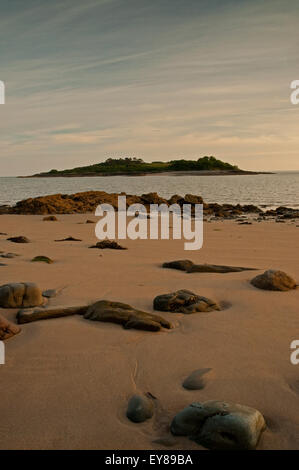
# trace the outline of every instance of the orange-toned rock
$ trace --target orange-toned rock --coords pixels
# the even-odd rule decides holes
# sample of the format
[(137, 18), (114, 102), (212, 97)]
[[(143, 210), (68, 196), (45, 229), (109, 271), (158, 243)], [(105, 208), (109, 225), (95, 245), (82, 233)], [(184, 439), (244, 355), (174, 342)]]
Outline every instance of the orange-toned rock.
[(17, 325), (14, 324), (10, 322), (4, 317), (0, 314), (0, 340), (5, 340), (17, 334), (21, 331), (21, 328)]

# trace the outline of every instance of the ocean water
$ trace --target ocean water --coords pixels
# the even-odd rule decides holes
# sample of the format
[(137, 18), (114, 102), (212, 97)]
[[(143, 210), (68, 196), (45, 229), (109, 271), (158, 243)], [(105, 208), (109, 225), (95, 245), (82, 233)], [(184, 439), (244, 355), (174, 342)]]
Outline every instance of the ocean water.
[(299, 208), (299, 172), (279, 172), (275, 174), (245, 175), (211, 176), (169, 176), (165, 175), (96, 177), (48, 178), (30, 178), (26, 179), (13, 177), (0, 177), (0, 206), (5, 204), (12, 205), (23, 199), (44, 195), (60, 193), (67, 194), (92, 190), (102, 190), (108, 192), (124, 192), (139, 195), (150, 192), (157, 192), (163, 197), (168, 198), (174, 194), (184, 195), (188, 193), (201, 195), (206, 202), (241, 204), (253, 204), (262, 207), (277, 207), (282, 205), (295, 208)]

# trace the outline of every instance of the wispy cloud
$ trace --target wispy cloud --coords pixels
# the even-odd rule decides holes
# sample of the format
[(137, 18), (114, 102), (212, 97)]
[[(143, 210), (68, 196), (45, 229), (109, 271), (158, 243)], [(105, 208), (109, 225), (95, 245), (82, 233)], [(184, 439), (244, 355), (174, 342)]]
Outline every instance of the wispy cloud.
[(212, 153), (248, 169), (299, 169), (298, 148), (298, 108), (289, 103), (289, 83), (297, 78), (299, 3), (295, 0), (212, 0), (208, 2), (195, 0), (167, 0), (152, 2), (145, 0), (58, 0), (43, 3), (32, 0), (2, 0), (0, 23), (1, 58), (0, 79), (6, 83), (6, 106), (0, 106), (1, 131), (0, 148), (0, 174), (28, 174), (53, 168), (63, 168), (100, 161), (111, 155), (136, 155), (148, 160), (181, 157), (192, 158)]

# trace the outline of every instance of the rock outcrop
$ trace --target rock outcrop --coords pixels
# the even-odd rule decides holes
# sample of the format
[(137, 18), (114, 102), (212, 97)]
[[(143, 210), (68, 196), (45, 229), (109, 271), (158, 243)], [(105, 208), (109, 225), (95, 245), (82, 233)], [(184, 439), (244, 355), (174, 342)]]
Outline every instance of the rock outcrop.
[[(118, 193), (107, 193), (103, 191), (87, 191), (73, 194), (59, 194), (43, 196), (19, 201), (14, 207), (6, 206), (0, 206), (0, 214), (39, 214), (43, 215), (52, 214), (65, 214), (95, 212), (96, 207), (100, 204), (110, 204), (116, 211), (118, 208)], [(144, 194), (140, 196), (123, 193), (120, 194), (126, 196), (126, 201), (127, 207), (132, 204), (137, 203), (145, 205), (148, 208), (150, 204), (178, 204), (182, 207), (185, 204), (193, 204), (203, 203), (204, 215), (209, 215), (219, 218), (236, 218), (243, 214), (254, 214), (261, 215), (266, 218), (271, 217), (278, 217), (286, 219), (294, 219), (299, 217), (299, 210), (283, 207), (263, 212), (259, 207), (252, 205), (205, 203), (199, 195), (186, 194), (185, 196), (175, 195), (167, 200), (156, 193), (152, 193)]]

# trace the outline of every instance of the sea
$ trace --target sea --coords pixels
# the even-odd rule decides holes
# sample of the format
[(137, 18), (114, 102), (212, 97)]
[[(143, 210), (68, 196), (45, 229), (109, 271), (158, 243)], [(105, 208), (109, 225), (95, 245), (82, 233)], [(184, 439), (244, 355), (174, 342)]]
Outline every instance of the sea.
[(28, 198), (59, 193), (66, 194), (93, 190), (114, 193), (126, 192), (128, 194), (140, 195), (144, 193), (157, 192), (160, 196), (168, 198), (175, 194), (184, 195), (188, 193), (202, 196), (205, 202), (240, 204), (253, 204), (263, 208), (275, 208), (281, 206), (299, 208), (299, 171), (285, 171), (272, 174), (211, 176), (185, 175), (176, 176), (161, 174), (157, 175), (133, 176), (85, 177), (20, 178), (14, 177), (0, 177), (0, 205), (13, 205), (18, 201)]

